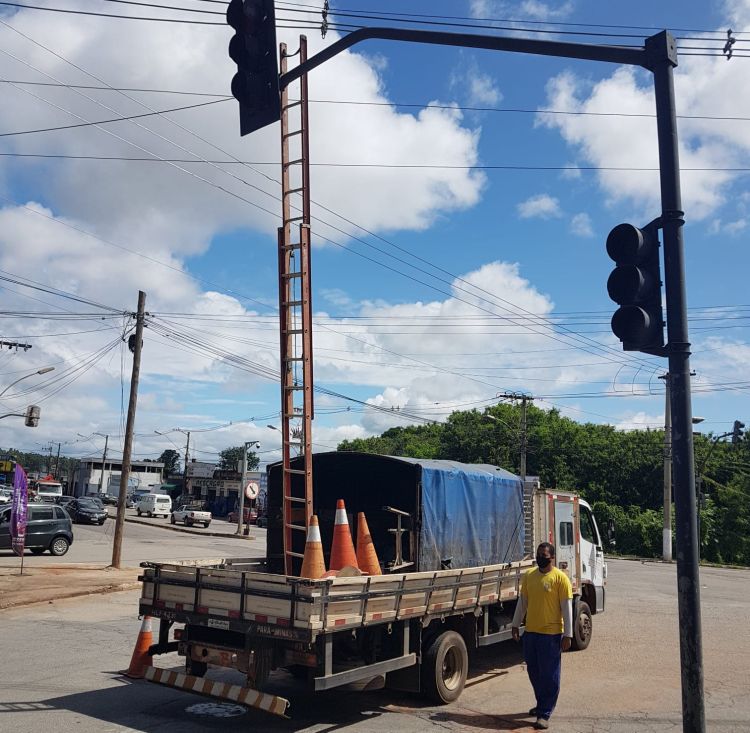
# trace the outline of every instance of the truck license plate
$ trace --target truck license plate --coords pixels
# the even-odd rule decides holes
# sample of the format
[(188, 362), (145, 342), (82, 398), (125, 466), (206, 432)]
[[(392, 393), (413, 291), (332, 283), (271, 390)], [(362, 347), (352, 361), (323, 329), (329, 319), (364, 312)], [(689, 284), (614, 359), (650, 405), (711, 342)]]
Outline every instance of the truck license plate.
[(208, 619), (208, 627), (213, 628), (228, 630), (230, 627), (229, 621), (225, 620), (212, 619)]

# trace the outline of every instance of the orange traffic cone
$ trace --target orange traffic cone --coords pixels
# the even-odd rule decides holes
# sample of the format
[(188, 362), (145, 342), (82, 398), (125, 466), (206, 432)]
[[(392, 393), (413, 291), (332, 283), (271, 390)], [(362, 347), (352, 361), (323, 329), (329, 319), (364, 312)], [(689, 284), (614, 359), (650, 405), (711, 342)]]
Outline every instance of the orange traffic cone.
[(330, 560), (330, 570), (340, 570), (346, 566), (352, 566), (357, 567), (357, 559), (352, 539), (344, 502), (341, 498), (337, 502), (333, 539)]
[(128, 670), (122, 673), (131, 678), (138, 679), (145, 677), (145, 668), (149, 666), (151, 662), (151, 656), (148, 652), (153, 643), (152, 618), (148, 616), (144, 616), (130, 663)]
[(365, 515), (362, 511), (358, 514), (357, 537), (356, 554), (358, 566), (363, 573), (370, 575), (381, 575), (382, 571), (371, 536)]
[(307, 535), (300, 577), (315, 579), (321, 578), (326, 572), (321, 538), (318, 519), (314, 514), (310, 519), (310, 523), (308, 527)]

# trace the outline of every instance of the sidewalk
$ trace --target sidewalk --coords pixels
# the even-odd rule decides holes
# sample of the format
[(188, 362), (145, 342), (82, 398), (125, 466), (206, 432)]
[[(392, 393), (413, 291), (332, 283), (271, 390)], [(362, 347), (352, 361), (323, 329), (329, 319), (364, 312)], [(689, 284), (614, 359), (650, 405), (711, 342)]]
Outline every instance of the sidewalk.
[[(233, 529), (223, 532), (212, 531), (207, 529), (193, 528), (182, 525), (172, 524), (167, 521), (156, 521), (152, 518), (144, 518), (132, 515), (126, 513), (123, 520), (127, 522), (185, 533), (211, 537), (244, 539), (245, 540), (254, 540), (258, 538), (251, 534), (249, 535), (236, 535)], [(111, 507), (107, 507), (108, 513), (111, 519), (116, 518), (116, 509)], [(226, 525), (229, 527), (234, 527), (234, 525)]]
[(93, 594), (135, 589), (141, 584), (136, 580), (141, 568), (134, 567), (117, 570), (100, 565), (82, 564), (51, 565), (42, 567), (36, 566), (26, 566), (20, 576), (20, 557), (17, 567), (0, 567), (0, 610), (37, 603), (51, 602), (55, 600)]

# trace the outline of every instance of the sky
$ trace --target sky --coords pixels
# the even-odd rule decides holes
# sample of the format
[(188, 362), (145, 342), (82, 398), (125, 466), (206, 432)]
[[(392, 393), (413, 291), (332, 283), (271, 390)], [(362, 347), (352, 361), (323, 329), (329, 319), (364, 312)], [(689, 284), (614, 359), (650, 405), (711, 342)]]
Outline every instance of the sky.
[[(336, 395), (317, 393), (313, 437), (315, 451), (333, 450), (341, 440), (375, 435), (393, 426), (445, 420), (453, 409), (485, 409), (515, 391), (580, 422), (606, 423), (625, 430), (663, 427), (665, 359), (624, 351), (608, 325), (616, 306), (607, 297), (606, 234), (621, 221), (643, 226), (660, 214), (653, 80), (647, 71), (610, 64), (461, 48), (370, 41), (341, 54), (309, 74), (315, 384)], [(185, 450), (186, 431), (191, 431), (191, 458), (213, 462), (223, 448), (255, 440), (263, 464), (280, 458), (276, 230), (281, 212), (278, 124), (240, 138), (238, 104), (228, 93), (235, 68), (226, 51), (233, 30), (224, 24), (222, 2), (145, 0), (135, 5), (107, 0), (37, 0), (33, 5), (79, 13), (4, 6), (0, 15), (0, 339), (32, 346), (0, 351), (1, 412), (21, 413), (29, 403), (41, 406), (41, 424), (32, 430), (15, 416), (0, 420), (0, 447), (57, 451), (80, 458), (100, 455), (107, 434), (111, 456), (121, 454), (132, 360), (127, 346), (140, 289), (148, 298), (133, 457), (154, 459), (165, 449)], [(675, 71), (693, 379), (693, 414), (705, 418), (699, 429), (718, 436), (750, 416), (748, 319), (750, 98), (745, 93), (750, 50), (750, 0), (607, 3), (481, 0), (343, 0), (331, 2), (330, 29), (320, 37), (321, 0), (276, 0), (278, 38), (296, 51), (303, 31), (313, 55), (359, 24), (633, 46), (665, 28), (678, 38), (679, 63)], [(721, 54), (729, 27), (737, 39), (731, 60)]]

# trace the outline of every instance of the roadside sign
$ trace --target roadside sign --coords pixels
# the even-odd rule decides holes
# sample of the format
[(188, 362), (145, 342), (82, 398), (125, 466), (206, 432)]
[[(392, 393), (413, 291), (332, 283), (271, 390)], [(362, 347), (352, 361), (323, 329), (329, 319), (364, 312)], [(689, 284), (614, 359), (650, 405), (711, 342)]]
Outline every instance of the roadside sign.
[(25, 543), (25, 535), (27, 522), (28, 504), (28, 487), (26, 474), (20, 465), (16, 463), (14, 475), (12, 507), (11, 510), (11, 523), (10, 530), (12, 541), (12, 551), (23, 558)]
[(245, 495), (247, 499), (253, 500), (257, 498), (259, 493), (260, 489), (258, 482), (251, 481), (246, 484), (245, 490)]

